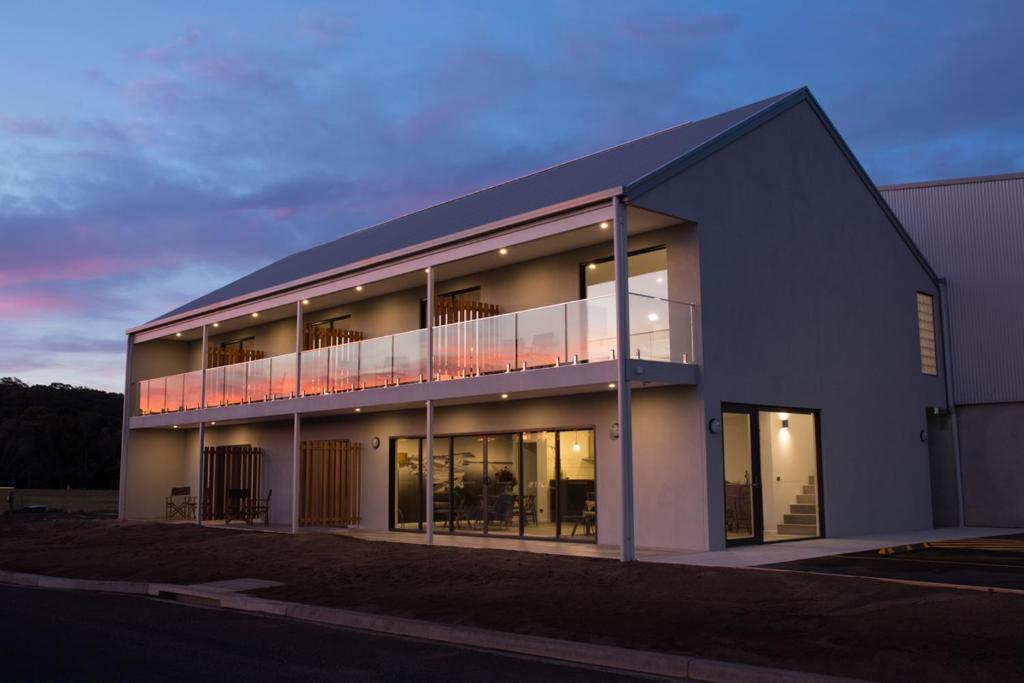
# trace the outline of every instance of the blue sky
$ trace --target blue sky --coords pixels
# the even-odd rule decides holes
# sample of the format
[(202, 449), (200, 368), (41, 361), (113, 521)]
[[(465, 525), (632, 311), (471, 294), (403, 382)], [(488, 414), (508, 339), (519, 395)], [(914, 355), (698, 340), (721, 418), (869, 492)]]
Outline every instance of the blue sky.
[(808, 84), (877, 184), (1024, 170), (1023, 2), (973, 2), (432, 2), (312, 3), (274, 2), (8, 2), (0, 5), (0, 373), (39, 383), (58, 381), (118, 390), (123, 386), (124, 331), (285, 254), (474, 189), (688, 120), (695, 119)]

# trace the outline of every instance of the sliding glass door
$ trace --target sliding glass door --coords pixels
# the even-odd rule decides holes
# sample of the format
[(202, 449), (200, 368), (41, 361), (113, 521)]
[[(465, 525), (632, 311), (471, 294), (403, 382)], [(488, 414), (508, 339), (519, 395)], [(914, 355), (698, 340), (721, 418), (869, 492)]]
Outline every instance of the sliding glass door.
[[(522, 537), (595, 541), (597, 531), (596, 462), (593, 429), (580, 429), (434, 437), (433, 489), (436, 532), (466, 533)], [(425, 523), (425, 438), (398, 438), (392, 440), (392, 529), (422, 531)]]

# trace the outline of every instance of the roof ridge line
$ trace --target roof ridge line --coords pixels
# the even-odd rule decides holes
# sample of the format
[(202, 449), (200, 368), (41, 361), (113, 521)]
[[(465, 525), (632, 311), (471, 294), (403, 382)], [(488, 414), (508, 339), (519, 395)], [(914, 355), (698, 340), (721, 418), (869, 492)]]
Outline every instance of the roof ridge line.
[[(758, 117), (763, 116), (765, 112), (787, 103), (794, 94), (801, 93), (801, 100), (809, 94), (809, 89), (806, 85), (783, 93), (771, 98), (765, 98), (776, 100), (754, 112), (745, 118), (709, 139), (681, 153), (669, 161), (637, 178), (626, 185), (625, 190), (627, 194), (671, 171), (672, 168), (680, 163), (697, 150), (712, 146), (719, 140), (742, 128)], [(647, 191), (641, 189), (640, 195)], [(658, 185), (660, 181), (653, 184)]]

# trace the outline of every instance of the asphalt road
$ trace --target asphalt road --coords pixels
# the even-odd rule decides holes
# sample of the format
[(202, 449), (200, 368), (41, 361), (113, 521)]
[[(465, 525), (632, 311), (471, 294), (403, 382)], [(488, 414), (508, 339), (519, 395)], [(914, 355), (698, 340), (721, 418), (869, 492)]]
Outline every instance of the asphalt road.
[(334, 629), (286, 620), (193, 607), (139, 597), (29, 589), (0, 586), (0, 682), (33, 681), (246, 681), (297, 680), (308, 681), (471, 681), (475, 683), (494, 683), (502, 681), (623, 681), (641, 680), (597, 670), (569, 667), (547, 662)]
[(1024, 589), (1024, 534), (935, 542), (930, 547), (881, 556), (877, 551), (843, 554), (769, 565), (774, 568), (933, 582), (985, 587)]

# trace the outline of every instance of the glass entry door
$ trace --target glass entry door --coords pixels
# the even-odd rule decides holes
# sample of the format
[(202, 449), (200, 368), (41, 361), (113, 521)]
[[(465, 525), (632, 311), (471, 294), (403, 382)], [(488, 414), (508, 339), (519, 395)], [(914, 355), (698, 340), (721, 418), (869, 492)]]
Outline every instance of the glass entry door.
[(807, 539), (822, 536), (822, 483), (819, 475), (820, 457), (818, 446), (818, 413), (812, 410), (789, 408), (763, 408), (731, 405), (722, 409), (725, 532), (727, 544), (760, 543)]
[(729, 545), (747, 543), (759, 543), (763, 541), (763, 526), (761, 516), (760, 467), (758, 425), (755, 410), (744, 409), (723, 411), (722, 427), (723, 439), (725, 515), (726, 540)]

